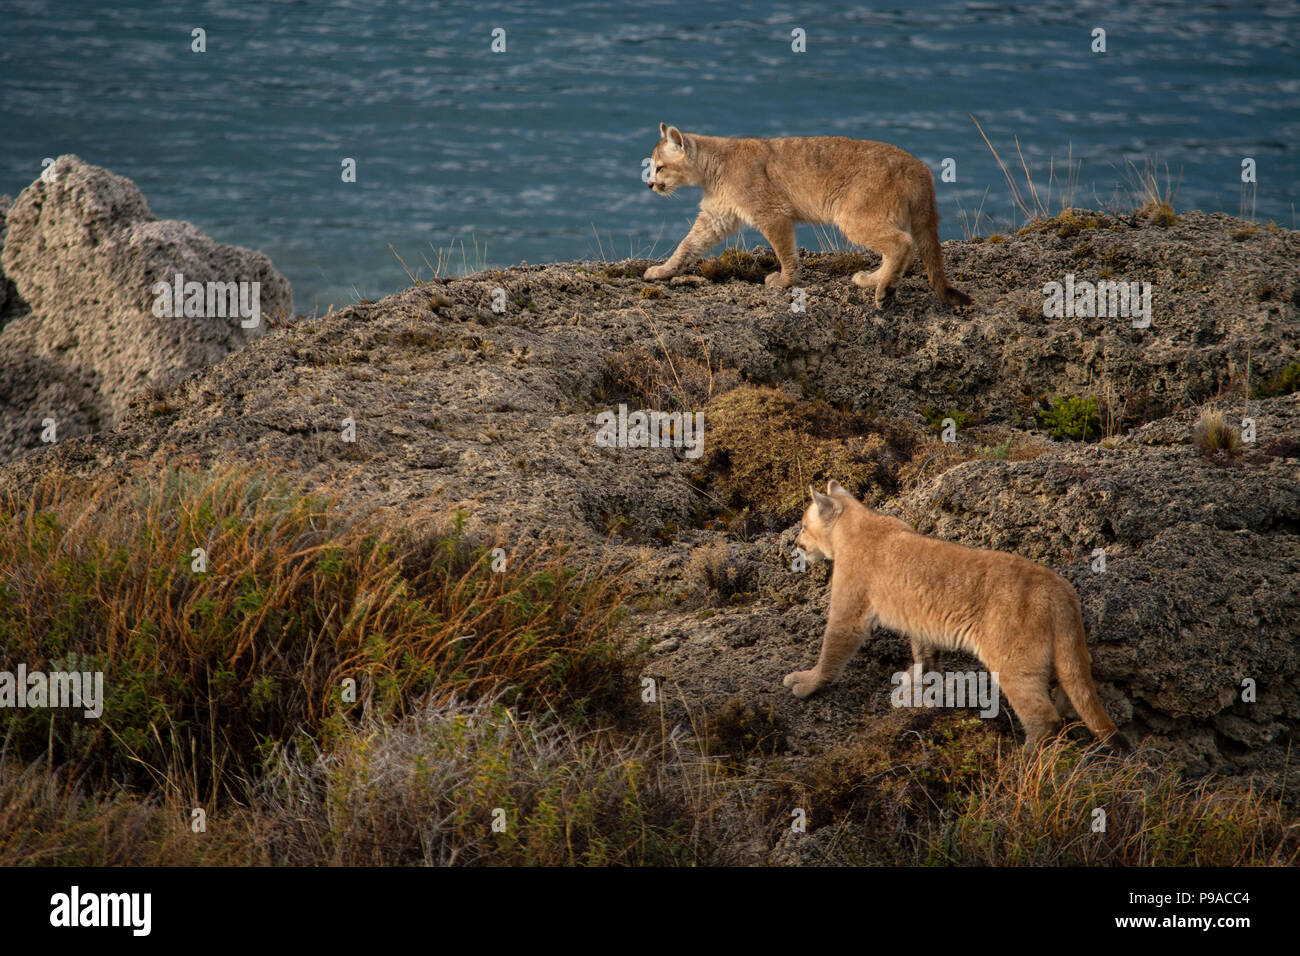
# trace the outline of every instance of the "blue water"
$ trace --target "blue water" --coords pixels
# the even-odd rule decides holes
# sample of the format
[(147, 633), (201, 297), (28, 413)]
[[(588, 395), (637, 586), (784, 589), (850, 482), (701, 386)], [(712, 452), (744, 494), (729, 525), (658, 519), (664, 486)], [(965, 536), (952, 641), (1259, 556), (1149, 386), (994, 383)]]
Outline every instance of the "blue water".
[[(39, 174), (43, 158), (69, 152), (135, 180), (159, 217), (190, 220), (219, 241), (260, 249), (293, 282), (297, 310), (310, 312), (386, 294), (410, 284), (397, 255), (424, 278), (442, 248), (444, 274), (468, 267), (668, 252), (692, 218), (698, 189), (664, 200), (643, 187), (639, 174), (663, 119), (691, 131), (723, 135), (843, 135), (896, 142), (932, 166), (953, 157), (958, 181), (937, 184), (944, 239), (961, 237), (982, 204), (982, 233), (1020, 224), (1004, 178), (968, 115), (973, 113), (1022, 182), (1014, 137), (1043, 188), (1049, 160), (1080, 162), (1074, 203), (1131, 205), (1131, 179), (1150, 160), (1175, 189), (1175, 208), (1239, 213), (1243, 156), (1258, 164), (1253, 217), (1294, 227), (1300, 169), (1300, 3), (911, 2), (904, 5), (639, 2), (635, 3), (349, 2), (0, 2), (0, 193), (16, 194)], [(189, 50), (194, 27), (206, 29), (207, 53)], [(1106, 29), (1107, 53), (1090, 52), (1094, 27)], [(357, 161), (357, 183), (340, 181), (345, 156)], [(807, 53), (791, 52), (791, 30), (806, 30)], [(491, 53), (492, 30), (505, 29), (506, 52)], [(809, 226), (798, 238), (812, 249), (822, 241)]]

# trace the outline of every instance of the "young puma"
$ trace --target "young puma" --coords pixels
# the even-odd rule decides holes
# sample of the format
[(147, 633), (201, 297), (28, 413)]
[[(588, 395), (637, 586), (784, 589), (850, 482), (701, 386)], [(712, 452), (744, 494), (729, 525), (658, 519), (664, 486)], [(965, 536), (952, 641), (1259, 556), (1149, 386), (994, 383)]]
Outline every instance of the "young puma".
[(977, 550), (919, 534), (903, 522), (869, 509), (831, 480), (825, 496), (810, 488), (812, 498), (796, 542), (811, 561), (833, 560), (829, 614), (818, 663), (813, 669), (788, 673), (783, 682), (801, 699), (836, 679), (875, 623), (909, 636), (914, 664), (929, 672), (934, 649), (959, 649), (975, 654), (990, 672), (997, 673), (1000, 685), (1025, 728), (1027, 746), (1035, 745), (1059, 728), (1060, 716), (1047, 691), (1052, 670), (1087, 727), (1101, 740), (1118, 732), (1098, 700), (1092, 678), (1079, 600), (1072, 586), (1056, 573), (1019, 556), (992, 550)]
[(918, 252), (930, 283), (943, 300), (952, 305), (971, 305), (970, 297), (950, 285), (945, 274), (937, 231), (938, 220), (933, 178), (927, 167), (912, 155), (890, 144), (837, 137), (727, 138), (684, 133), (661, 122), (648, 185), (659, 194), (668, 195), (681, 185), (704, 187), (700, 210), (692, 229), (665, 263), (646, 269), (646, 280), (674, 277), (744, 223), (757, 227), (773, 248), (782, 268), (766, 277), (766, 285), (787, 288), (795, 282), (798, 271), (795, 222), (833, 223), (849, 240), (879, 253), (883, 262), (874, 272), (856, 272), (851, 280), (862, 288), (874, 288), (876, 306), (882, 306)]

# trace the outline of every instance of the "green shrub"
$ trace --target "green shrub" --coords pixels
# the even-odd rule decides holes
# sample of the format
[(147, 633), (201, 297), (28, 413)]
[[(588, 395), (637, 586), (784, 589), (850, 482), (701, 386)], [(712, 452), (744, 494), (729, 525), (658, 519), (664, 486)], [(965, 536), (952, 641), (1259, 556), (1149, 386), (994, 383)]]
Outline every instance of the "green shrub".
[(1100, 418), (1097, 400), (1092, 396), (1059, 396), (1053, 400), (1050, 408), (1041, 410), (1037, 413), (1040, 426), (1046, 429), (1054, 438), (1084, 441), (1100, 437)]
[(1009, 457), (1012, 439), (1009, 438), (1004, 441), (994, 445), (981, 446), (977, 449), (977, 453), (980, 458), (996, 460), (1005, 460)]
[(1255, 397), (1262, 399), (1276, 397), (1290, 394), (1300, 389), (1300, 362), (1293, 362), (1281, 369), (1266, 382), (1256, 389)]
[(962, 410), (953, 408), (946, 412), (933, 407), (926, 407), (922, 409), (922, 414), (932, 432), (938, 434), (943, 430), (943, 420), (950, 417), (959, 431), (967, 428), (976, 423), (976, 417), (972, 414)]

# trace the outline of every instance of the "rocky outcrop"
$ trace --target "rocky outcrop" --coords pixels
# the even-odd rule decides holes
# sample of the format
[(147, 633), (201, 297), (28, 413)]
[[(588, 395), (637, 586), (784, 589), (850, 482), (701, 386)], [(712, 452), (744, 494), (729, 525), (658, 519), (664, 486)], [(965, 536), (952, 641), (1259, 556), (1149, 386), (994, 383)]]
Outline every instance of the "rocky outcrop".
[[(264, 332), (269, 318), (291, 315), (291, 287), (263, 254), (214, 242), (188, 222), (158, 221), (132, 181), (68, 155), (61, 157), (15, 199), (4, 215), (2, 274), (12, 284), (3, 296), (11, 308), (0, 335), (0, 405), (5, 415), (0, 460), (15, 457), (41, 444), (42, 421), (55, 420), (60, 439), (107, 427), (123, 417), (133, 397), (149, 386), (165, 387), (185, 375), (215, 363)], [(173, 286), (178, 272), (186, 283), (199, 283), (203, 291), (191, 310), (159, 308), (158, 282)], [(258, 324), (231, 309), (225, 283), (258, 283)], [(207, 296), (208, 283), (222, 283), (221, 295)], [(244, 302), (254, 305), (251, 284)]]
[(1073, 582), (1081, 598), (1101, 697), (1131, 739), (1150, 738), (1160, 746), (1178, 750), (1187, 764), (1204, 771), (1287, 741), (1300, 710), (1300, 459), (1300, 393), (1255, 405), (1256, 443), (1239, 458), (1207, 458), (1187, 443), (1195, 417), (1186, 413), (1116, 440), (1115, 447), (1075, 446), (1023, 462), (974, 461), (959, 465), (899, 502), (900, 513), (914, 518), (919, 531), (974, 546), (1013, 551), (1054, 568)]
[[(807, 258), (804, 311), (793, 311), (791, 294), (760, 282), (767, 265), (731, 256), (741, 276), (723, 282), (688, 275), (665, 285), (641, 281), (646, 261), (527, 266), (422, 284), (379, 301), (279, 330), (184, 381), (154, 407), (130, 412), (116, 429), (7, 466), (0, 480), (21, 486), (51, 466), (86, 475), (144, 466), (275, 458), (312, 480), (346, 482), (349, 500), (393, 512), (396, 521), (433, 501), (465, 506), (481, 522), (502, 523), (509, 535), (565, 534), (596, 552), (607, 546), (638, 567), (641, 597), (632, 623), (657, 649), (648, 671), (699, 712), (734, 698), (770, 708), (793, 754), (829, 746), (889, 709), (890, 675), (908, 660), (907, 642), (880, 631), (869, 639), (834, 692), (796, 702), (780, 677), (813, 661), (825, 619), (826, 575), (822, 569), (796, 575), (788, 565), (794, 531), (722, 530), (721, 515), (701, 484), (702, 463), (674, 448), (599, 448), (595, 416), (622, 401), (634, 408), (665, 407), (645, 402), (647, 379), (676, 392), (687, 408), (741, 380), (923, 429), (936, 413), (969, 416), (970, 428), (1038, 429), (1037, 414), (1052, 396), (1093, 395), (1113, 418), (1105, 444), (1052, 441), (1031, 461), (982, 460), (924, 467), (921, 481), (904, 495), (877, 503), (920, 529), (968, 544), (1019, 552), (1058, 570), (1080, 590), (1103, 701), (1131, 739), (1151, 736), (1195, 769), (1280, 769), (1300, 709), (1300, 399), (1295, 394), (1249, 402), (1257, 440), (1234, 460), (1204, 458), (1188, 443), (1201, 403), (1260, 383), (1300, 356), (1300, 235), (1215, 215), (1186, 214), (1168, 228), (1131, 218), (1072, 213), (1002, 240), (946, 243), (944, 250), (952, 279), (975, 298), (976, 307), (958, 314), (940, 303), (918, 272), (905, 279), (895, 301), (879, 311), (846, 277), (873, 265), (871, 256), (818, 255)], [(1045, 317), (1043, 286), (1070, 275), (1152, 283), (1150, 326), (1137, 327), (1127, 317)], [(697, 589), (701, 548), (722, 549), (736, 593), (701, 602), (682, 598)], [(353, 419), (356, 441), (340, 438), (344, 418)], [(728, 280), (727, 262), (710, 264), (714, 279)], [(1254, 703), (1242, 700), (1243, 680), (1256, 688)], [(964, 424), (957, 441), (976, 457)]]
[[(0, 266), (0, 328), (7, 320), (11, 309), (16, 312), (21, 307), (13, 284), (4, 273)], [(11, 196), (0, 195), (0, 262), (3, 262), (3, 251), (5, 238), (7, 233), (6, 220), (6, 213), (12, 202)]]

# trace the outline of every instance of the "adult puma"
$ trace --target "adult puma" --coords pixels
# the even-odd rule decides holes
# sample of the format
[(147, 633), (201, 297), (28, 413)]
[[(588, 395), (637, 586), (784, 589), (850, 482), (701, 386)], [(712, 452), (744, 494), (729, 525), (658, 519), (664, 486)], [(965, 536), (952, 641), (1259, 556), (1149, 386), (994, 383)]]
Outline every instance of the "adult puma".
[(1025, 729), (1027, 746), (1035, 745), (1058, 729), (1062, 718), (1047, 693), (1052, 672), (1088, 728), (1101, 740), (1117, 734), (1117, 728), (1098, 701), (1092, 677), (1079, 600), (1073, 587), (1058, 574), (1017, 555), (991, 550), (977, 550), (920, 534), (901, 521), (865, 507), (835, 481), (830, 481), (825, 496), (810, 487), (811, 499), (796, 542), (810, 561), (833, 560), (829, 613), (819, 660), (813, 669), (788, 673), (783, 683), (802, 699), (834, 680), (876, 623), (909, 637), (914, 664), (929, 672), (934, 649), (960, 649), (974, 654), (994, 674)]
[(795, 282), (798, 272), (795, 222), (834, 223), (849, 240), (879, 253), (883, 262), (874, 272), (857, 271), (851, 280), (860, 287), (874, 289), (876, 306), (882, 306), (918, 252), (931, 285), (944, 301), (955, 306), (971, 305), (970, 297), (950, 285), (945, 274), (937, 230), (938, 220), (933, 178), (928, 168), (910, 153), (889, 144), (838, 137), (728, 138), (688, 134), (660, 123), (660, 139), (653, 151), (649, 187), (664, 196), (683, 185), (702, 186), (703, 195), (696, 223), (668, 260), (645, 271), (647, 281), (675, 276), (745, 223), (757, 228), (770, 243), (780, 263), (780, 271), (766, 276), (766, 285), (787, 288)]

